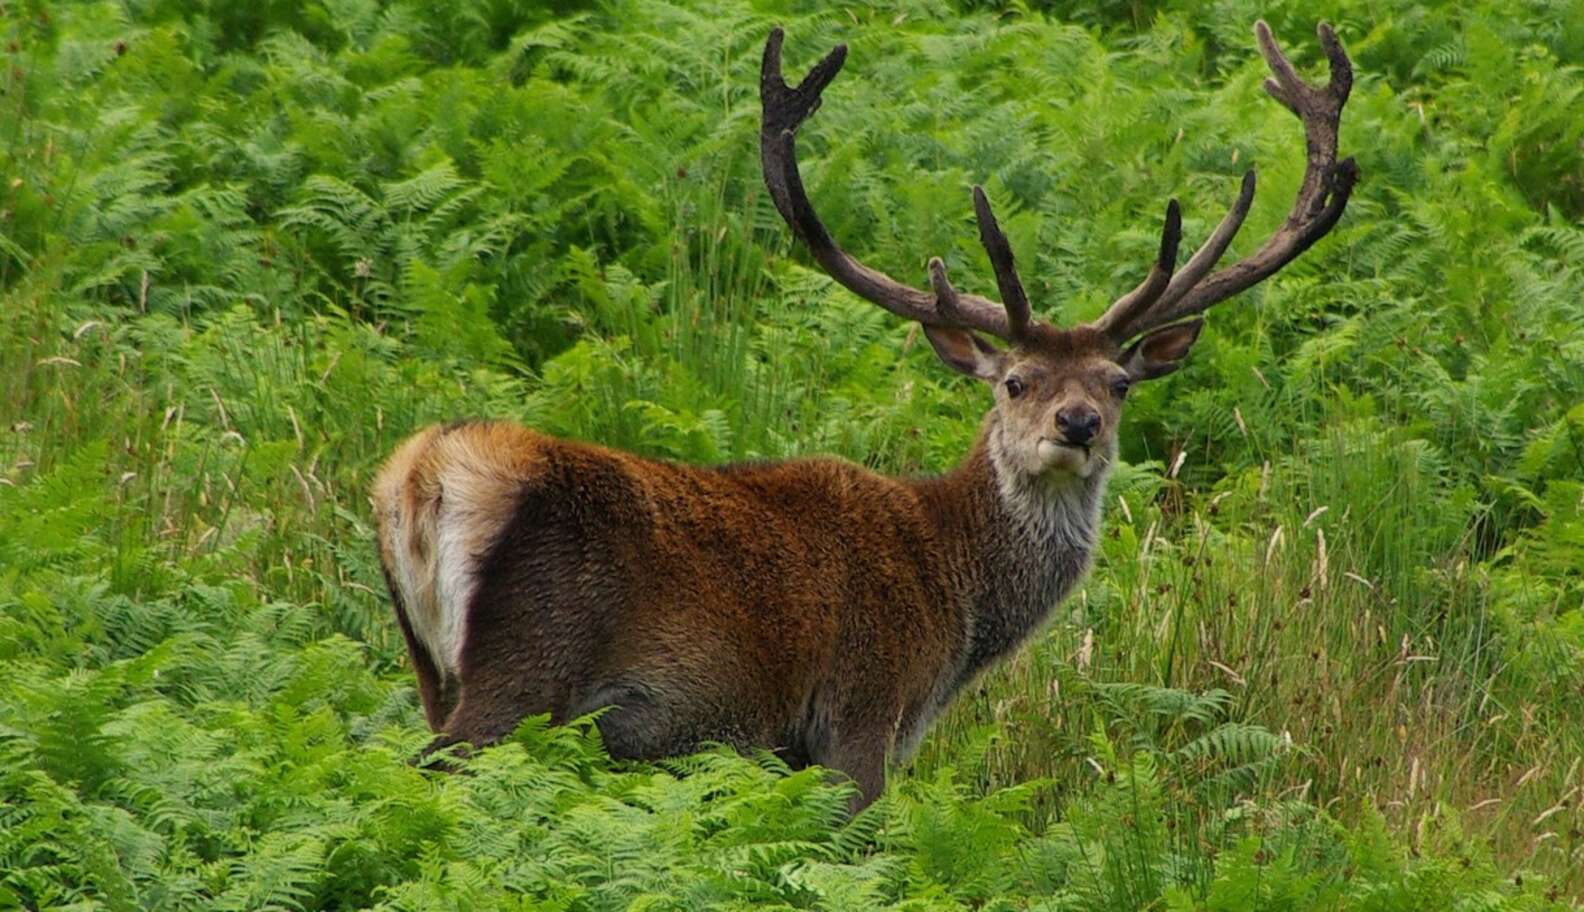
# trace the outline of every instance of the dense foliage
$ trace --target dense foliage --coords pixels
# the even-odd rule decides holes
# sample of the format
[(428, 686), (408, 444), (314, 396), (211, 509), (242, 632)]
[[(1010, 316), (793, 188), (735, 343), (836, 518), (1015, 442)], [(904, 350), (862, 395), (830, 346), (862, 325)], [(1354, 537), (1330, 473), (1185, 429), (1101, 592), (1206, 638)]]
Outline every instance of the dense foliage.
[[(661, 909), (707, 907), (1073, 909), (1539, 909), (1584, 889), (1584, 72), (1584, 7), (1576, 0), (1172, 0), (1164, 4), (845, 4), (352, 0), (0, 0), (0, 907)], [(945, 255), (960, 287), (993, 288), (972, 227), (966, 186), (987, 183), (1045, 315), (1090, 318), (1146, 268), (1166, 196), (1182, 198), (1188, 244), (1218, 220), (1250, 161), (1263, 186), (1236, 256), (1283, 218), (1303, 164), (1299, 126), (1263, 94), (1249, 26), (1263, 15), (1298, 60), (1315, 64), (1314, 18), (1335, 22), (1360, 72), (1341, 138), (1366, 175), (1337, 232), (1276, 279), (1217, 310), (1187, 369), (1136, 392), (1096, 572), (1043, 636), (959, 701), (880, 803), (848, 822), (844, 785), (722, 751), (655, 766), (611, 764), (588, 723), (552, 730), (535, 721), (452, 776), (407, 765), (427, 737), (373, 553), (365, 489), (374, 465), (402, 435), (434, 419), (486, 414), (664, 457), (702, 462), (829, 452), (898, 473), (944, 469), (972, 442), (985, 394), (937, 366), (912, 329), (837, 289), (797, 252), (758, 183), (756, 54), (771, 23), (789, 27), (788, 69), (797, 73), (838, 40), (853, 54), (801, 144), (811, 193), (842, 243), (891, 273), (920, 280), (926, 256)]]

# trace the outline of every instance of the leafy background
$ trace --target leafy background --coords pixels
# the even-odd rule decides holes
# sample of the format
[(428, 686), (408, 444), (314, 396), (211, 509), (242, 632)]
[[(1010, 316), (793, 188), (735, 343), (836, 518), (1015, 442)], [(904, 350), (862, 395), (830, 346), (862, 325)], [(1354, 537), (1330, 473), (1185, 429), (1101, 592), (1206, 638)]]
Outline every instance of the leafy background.
[[(1584, 895), (1584, 117), (1584, 8), (1577, 0), (952, 3), (339, 0), (54, 2), (0, 1), (0, 785), (0, 907), (280, 908), (1537, 909)], [(833, 452), (892, 473), (943, 470), (970, 445), (984, 393), (940, 369), (912, 329), (832, 286), (792, 244), (758, 182), (756, 70), (763, 35), (783, 23), (793, 73), (842, 40), (852, 56), (802, 143), (806, 179), (833, 232), (874, 266), (921, 281), (926, 257), (942, 254), (963, 287), (994, 287), (972, 229), (967, 185), (987, 183), (1044, 315), (1067, 322), (1093, 316), (1149, 263), (1163, 200), (1180, 197), (1190, 244), (1216, 223), (1250, 162), (1263, 186), (1234, 254), (1245, 253), (1284, 216), (1303, 166), (1299, 125), (1264, 95), (1249, 27), (1262, 16), (1310, 74), (1317, 74), (1316, 18), (1336, 23), (1360, 73), (1342, 135), (1366, 175), (1336, 233), (1275, 279), (1217, 310), (1188, 367), (1132, 398), (1098, 567), (1044, 635), (962, 697), (880, 803), (847, 822), (843, 785), (721, 751), (658, 765), (612, 765), (590, 726), (524, 728), (452, 777), (406, 764), (427, 737), (375, 562), (365, 489), (375, 465), (406, 432), (465, 414), (515, 418), (551, 432), (694, 462)]]

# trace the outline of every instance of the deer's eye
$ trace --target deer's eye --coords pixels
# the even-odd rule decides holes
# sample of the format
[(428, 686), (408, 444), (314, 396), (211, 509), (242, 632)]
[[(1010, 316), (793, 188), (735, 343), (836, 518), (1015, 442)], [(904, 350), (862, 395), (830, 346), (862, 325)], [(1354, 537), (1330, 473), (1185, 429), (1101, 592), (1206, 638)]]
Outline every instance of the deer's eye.
[(1015, 398), (1020, 397), (1025, 390), (1023, 382), (1018, 377), (1008, 377), (1005, 382), (1005, 386), (1010, 397)]
[(1112, 386), (1112, 392), (1119, 399), (1125, 397), (1131, 386), (1131, 380), (1126, 377), (1121, 377), (1113, 381)]

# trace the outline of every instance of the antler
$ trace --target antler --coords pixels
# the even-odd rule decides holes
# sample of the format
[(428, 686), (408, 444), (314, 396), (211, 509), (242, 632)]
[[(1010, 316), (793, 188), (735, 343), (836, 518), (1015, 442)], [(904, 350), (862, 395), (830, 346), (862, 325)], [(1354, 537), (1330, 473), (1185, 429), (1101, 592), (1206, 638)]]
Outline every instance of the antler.
[(1252, 255), (1205, 278), (1238, 231), (1249, 210), (1256, 182), (1253, 170), (1245, 174), (1238, 199), (1221, 223), (1185, 266), (1158, 291), (1150, 292), (1159, 281), (1160, 261), (1140, 287), (1116, 301), (1092, 326), (1105, 332), (1119, 344), (1136, 335), (1202, 311), (1254, 285), (1280, 270), (1332, 229), (1341, 216), (1359, 174), (1354, 159), (1336, 160), (1340, 114), (1352, 87), (1352, 65), (1331, 27), (1321, 22), (1316, 32), (1330, 62), (1330, 81), (1321, 88), (1305, 83), (1276, 43), (1267, 24), (1261, 20), (1254, 25), (1258, 44), (1274, 75), (1263, 84), (1269, 94), (1302, 119), (1308, 153), (1306, 171), (1292, 209), (1282, 226)]
[[(1096, 329), (1113, 336), (1142, 315), (1169, 288), (1181, 235), (1180, 207), (1176, 199), (1171, 199), (1168, 203), (1158, 258), (1145, 279), (1133, 290), (1115, 301), (1107, 311), (1091, 325)], [(1124, 341), (1127, 336), (1120, 336), (1117, 341)]]
[(981, 239), (990, 257), (1005, 305), (972, 294), (958, 293), (947, 280), (944, 265), (938, 257), (929, 262), (933, 293), (906, 286), (854, 259), (837, 245), (814, 211), (803, 186), (796, 160), (795, 131), (820, 106), (821, 94), (843, 66), (847, 46), (838, 44), (794, 89), (782, 77), (780, 54), (785, 32), (779, 27), (772, 29), (765, 47), (761, 75), (762, 118), (761, 131), (761, 160), (765, 182), (778, 211), (828, 274), (854, 293), (895, 314), (932, 326), (976, 329), (1012, 342), (1024, 337), (1031, 323), (1029, 303), (1016, 273), (1009, 244), (997, 225), (982, 187), (974, 186), (974, 198)]

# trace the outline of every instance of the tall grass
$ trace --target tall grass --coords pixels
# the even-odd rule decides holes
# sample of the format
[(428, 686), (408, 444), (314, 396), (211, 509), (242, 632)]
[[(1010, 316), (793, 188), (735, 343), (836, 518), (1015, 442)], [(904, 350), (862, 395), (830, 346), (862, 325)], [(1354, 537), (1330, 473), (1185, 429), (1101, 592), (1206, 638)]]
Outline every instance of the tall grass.
[[(1583, 229), (1577, 191), (1580, 19), (1561, 4), (1169, 4), (1147, 20), (1134, 8), (984, 13), (920, 4), (832, 11), (621, 3), (566, 12), (502, 0), (464, 11), (429, 3), (278, 3), (223, 12), (201, 4), (56, 3), (0, 6), (7, 57), (0, 110), (0, 659), (0, 901), (24, 905), (432, 908), (538, 902), (561, 908), (730, 905), (1064, 908), (1444, 907), (1473, 898), (1516, 909), (1583, 894), (1584, 666)], [(772, 20), (788, 26), (791, 70), (845, 39), (853, 57), (802, 141), (811, 194), (843, 244), (904, 279), (940, 253), (967, 285), (991, 285), (968, 215), (967, 184), (988, 181), (1044, 313), (1066, 321), (1091, 316), (1147, 262), (1160, 198), (1180, 194), (1192, 239), (1215, 223), (1243, 166), (1256, 160), (1263, 189), (1239, 251), (1277, 224), (1303, 165), (1296, 124), (1261, 94), (1246, 27), (1262, 14), (1304, 61), (1315, 16), (1336, 20), (1362, 75), (1342, 136), (1367, 176), (1336, 234), (1276, 280), (1217, 311), (1188, 368), (1132, 396), (1097, 568), (1027, 650), (965, 693), (872, 814), (842, 823), (843, 791), (820, 778), (714, 752), (663, 767), (612, 767), (588, 729), (526, 729), (459, 778), (418, 773), (404, 762), (425, 736), (373, 553), (365, 490), (373, 466), (404, 434), (431, 421), (485, 414), (670, 459), (709, 462), (831, 453), (899, 474), (946, 469), (972, 442), (984, 394), (940, 370), (912, 329), (838, 290), (796, 251), (758, 182), (755, 53)]]

